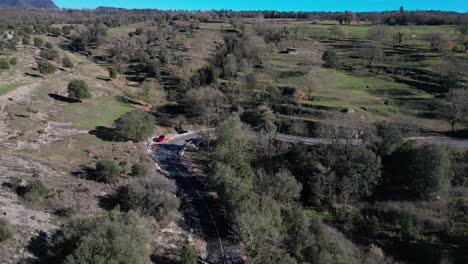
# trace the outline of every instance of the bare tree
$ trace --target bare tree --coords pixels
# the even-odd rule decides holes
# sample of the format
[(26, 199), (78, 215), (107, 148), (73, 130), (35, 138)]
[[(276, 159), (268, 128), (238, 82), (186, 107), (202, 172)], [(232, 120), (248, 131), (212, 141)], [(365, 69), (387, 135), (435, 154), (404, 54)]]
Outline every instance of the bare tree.
[(363, 61), (364, 60), (367, 64), (367, 67), (371, 68), (373, 64), (374, 63), (379, 60), (383, 58), (383, 53), (381, 45), (377, 42), (372, 42), (363, 46), (359, 51), (359, 55)]
[(210, 126), (218, 122), (222, 116), (224, 110), (225, 102), (225, 95), (219, 90), (215, 88), (209, 87), (200, 87), (202, 88), (194, 89), (190, 90), (187, 94), (186, 103), (192, 114), (200, 118), (203, 125)]
[(468, 114), (468, 90), (464, 89), (451, 89), (447, 95), (446, 100), (446, 104), (443, 105), (441, 111), (445, 113), (445, 117), (447, 121), (451, 127), (453, 135), (457, 125), (465, 120), (465, 118)]

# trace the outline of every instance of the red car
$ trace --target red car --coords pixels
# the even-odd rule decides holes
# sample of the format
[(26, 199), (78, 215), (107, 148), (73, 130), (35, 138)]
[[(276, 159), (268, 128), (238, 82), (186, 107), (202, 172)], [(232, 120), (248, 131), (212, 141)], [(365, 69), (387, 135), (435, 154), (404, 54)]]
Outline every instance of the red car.
[(156, 142), (161, 143), (167, 140), (167, 139), (166, 135), (160, 135), (159, 137), (152, 139)]

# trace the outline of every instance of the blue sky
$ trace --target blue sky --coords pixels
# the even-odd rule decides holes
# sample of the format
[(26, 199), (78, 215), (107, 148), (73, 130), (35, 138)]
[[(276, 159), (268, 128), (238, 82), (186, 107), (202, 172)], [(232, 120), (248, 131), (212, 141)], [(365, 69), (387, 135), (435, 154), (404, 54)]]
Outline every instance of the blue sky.
[(130, 8), (146, 8), (169, 9), (199, 10), (220, 9), (247, 10), (272, 10), (295, 11), (341, 11), (345, 10), (360, 11), (367, 11), (396, 10), (402, 5), (408, 10), (446, 10), (462, 12), (468, 12), (468, 0), (129, 0), (55, 0), (55, 3), (61, 7), (70, 8), (94, 8), (98, 6), (108, 6)]

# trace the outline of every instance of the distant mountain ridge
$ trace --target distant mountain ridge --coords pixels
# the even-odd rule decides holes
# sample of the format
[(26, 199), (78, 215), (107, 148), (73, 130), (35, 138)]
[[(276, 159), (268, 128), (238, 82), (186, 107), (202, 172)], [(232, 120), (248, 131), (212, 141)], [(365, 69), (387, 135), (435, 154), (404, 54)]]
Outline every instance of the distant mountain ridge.
[(0, 8), (60, 8), (52, 1), (54, 0), (0, 0)]

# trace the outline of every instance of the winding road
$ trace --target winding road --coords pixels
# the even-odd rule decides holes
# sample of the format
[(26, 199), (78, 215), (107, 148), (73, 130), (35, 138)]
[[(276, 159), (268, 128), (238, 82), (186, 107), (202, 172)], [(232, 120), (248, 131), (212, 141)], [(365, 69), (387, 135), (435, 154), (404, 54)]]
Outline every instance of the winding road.
[(228, 222), (224, 215), (225, 211), (220, 201), (213, 196), (204, 176), (194, 174), (187, 169), (188, 167), (180, 157), (179, 152), (188, 142), (199, 139), (198, 133), (186, 133), (172, 138), (163, 143), (159, 144), (152, 154), (154, 160), (159, 164), (161, 168), (167, 172), (167, 177), (174, 180), (177, 186), (177, 195), (181, 201), (181, 211), (184, 215), (185, 223), (194, 233), (206, 241), (206, 255), (202, 257), (201, 262), (208, 264), (240, 264), (244, 263), (241, 257), (239, 246), (232, 241), (229, 236), (229, 227)]
[[(182, 160), (179, 154), (184, 148), (187, 143), (196, 140), (200, 138), (199, 132), (191, 132), (182, 135), (178, 135), (158, 145), (152, 153), (152, 158), (158, 163), (162, 170), (167, 171), (167, 177), (174, 180), (177, 186), (177, 195), (182, 202), (181, 209), (184, 215), (185, 223), (194, 233), (206, 241), (206, 255), (202, 257), (201, 262), (208, 264), (240, 264), (244, 263), (240, 253), (239, 246), (230, 239), (228, 222), (225, 216), (225, 211), (220, 201), (213, 196), (204, 176), (194, 174), (188, 170), (189, 166)], [(444, 137), (412, 137), (405, 140), (414, 140), (422, 144), (426, 143), (439, 144), (461, 149), (468, 149), (468, 139), (463, 139)], [(327, 144), (328, 139), (302, 137), (282, 134), (278, 134), (276, 139), (285, 142), (301, 142), (308, 145)]]

